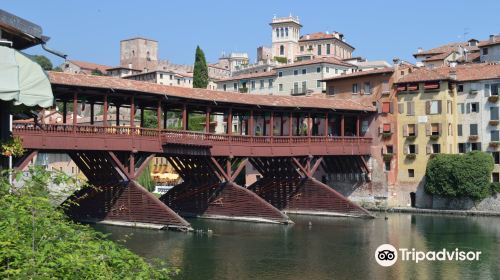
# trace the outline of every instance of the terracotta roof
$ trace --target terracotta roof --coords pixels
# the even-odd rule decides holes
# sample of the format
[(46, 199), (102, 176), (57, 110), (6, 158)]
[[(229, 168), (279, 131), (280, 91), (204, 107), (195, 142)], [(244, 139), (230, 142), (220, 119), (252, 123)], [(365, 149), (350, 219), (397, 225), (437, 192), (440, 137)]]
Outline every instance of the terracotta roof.
[(233, 81), (245, 79), (259, 78), (263, 77), (267, 77), (276, 76), (276, 71), (272, 70), (271, 71), (254, 73), (244, 74), (230, 77), (226, 78), (219, 79), (219, 81)]
[(425, 62), (432, 61), (443, 60), (449, 56), (456, 51), (449, 51), (451, 52), (447, 52), (435, 55), (430, 57), (423, 60)]
[(109, 68), (106, 70), (117, 70), (121, 69), (130, 70), (136, 71), (140, 71), (142, 70), (126, 67), (121, 66), (117, 66), (115, 67)]
[(209, 64), (208, 67), (219, 69), (229, 71), (229, 69), (222, 67), (216, 64)]
[(387, 74), (392, 73), (394, 72), (394, 68), (390, 67), (391, 68), (387, 67), (386, 68), (374, 69), (375, 70), (360, 71), (342, 75), (322, 80), (323, 81), (329, 81), (336, 80), (347, 79), (365, 76), (371, 75), (382, 74)]
[(157, 40), (149, 39), (144, 37), (136, 36), (138, 37), (134, 37), (126, 39), (120, 40), (123, 41), (127, 41), (131, 40), (140, 39), (145, 40), (158, 42)]
[(493, 38), (493, 40), (489, 39), (484, 41), (479, 42), (478, 45), (480, 47), (484, 47), (493, 45), (500, 44), (500, 35), (495, 35)]
[(374, 107), (361, 104), (352, 100), (341, 100), (332, 98), (279, 96), (236, 93), (195, 88), (187, 88), (163, 85), (152, 83), (123, 79), (118, 79), (111, 77), (76, 74), (49, 71), (48, 73), (50, 80), (53, 85), (58, 85), (84, 87), (98, 89), (113, 89), (115, 92), (120, 91), (129, 91), (166, 96), (205, 101), (212, 102), (245, 104), (245, 105), (282, 107), (295, 108), (309, 108), (366, 111), (375, 111)]
[(321, 40), (330, 40), (332, 39), (340, 41), (354, 49), (354, 47), (353, 47), (344, 41), (340, 39), (335, 36), (335, 33), (329, 34), (328, 34), (324, 32), (314, 32), (316, 33), (307, 34), (300, 36), (299, 41), (300, 42), (308, 41)]
[(351, 67), (355, 68), (356, 66), (333, 57), (316, 57), (316, 58), (309, 60), (305, 60), (298, 62), (293, 63), (284, 65), (281, 65), (274, 68), (278, 69), (287, 68), (300, 66), (324, 63), (333, 64), (342, 66)]
[(112, 68), (111, 66), (93, 63), (89, 62), (74, 60), (67, 60), (70, 62), (74, 64), (83, 69), (90, 70), (99, 70), (103, 73), (106, 73), (106, 70)]
[(455, 71), (457, 77), (453, 79), (459, 82), (482, 80), (500, 79), (500, 64), (482, 63), (473, 63), (471, 64), (465, 64), (454, 67), (445, 66), (432, 69), (422, 68), (416, 69), (411, 73), (398, 80), (397, 83), (402, 83), (423, 82), (428, 81), (451, 80), (450, 72)]
[(423, 52), (413, 54), (414, 57), (432, 55), (442, 54), (446, 53), (450, 53), (453, 51), (457, 51), (459, 46), (461, 46), (465, 48), (471, 52), (474, 52), (479, 50), (477, 46), (470, 46), (469, 47), (468, 42), (453, 42), (455, 43), (450, 43), (427, 50), (421, 51)]

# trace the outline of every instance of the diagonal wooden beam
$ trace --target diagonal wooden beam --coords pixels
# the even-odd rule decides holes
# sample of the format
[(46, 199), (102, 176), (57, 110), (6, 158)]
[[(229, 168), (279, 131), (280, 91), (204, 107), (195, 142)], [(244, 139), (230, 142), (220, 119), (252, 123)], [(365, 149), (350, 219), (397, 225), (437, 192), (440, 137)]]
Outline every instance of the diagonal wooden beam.
[(127, 178), (129, 181), (131, 178), (131, 174), (129, 174), (128, 170), (122, 163), (113, 151), (108, 151), (108, 153), (112, 160), (120, 170)]
[(240, 173), (246, 165), (246, 164), (248, 161), (248, 159), (243, 159), (245, 160), (242, 160), (239, 164), (238, 168), (234, 171), (231, 177), (231, 182), (235, 182), (234, 181), (236, 178)]
[(315, 173), (322, 162), (323, 161), (323, 157), (319, 157), (316, 161), (312, 168), (310, 169), (309, 173), (309, 177), (312, 177)]
[(307, 177), (308, 176), (308, 172), (304, 166), (294, 157), (292, 157), (292, 160), (295, 165), (302, 171), (304, 177)]
[(133, 177), (134, 179), (138, 177), (143, 171), (145, 167), (149, 164), (151, 160), (156, 154), (153, 153), (145, 158), (145, 159), (135, 171), (133, 175)]
[(231, 180), (230, 175), (226, 173), (217, 160), (213, 157), (211, 157), (211, 160), (215, 166), (217, 170), (224, 178), (227, 182), (230, 182)]
[(30, 151), (26, 154), (21, 157), (14, 165), (14, 169), (20, 171), (24, 170), (30, 162), (38, 153), (39, 152), (35, 150), (31, 150), (33, 151)]

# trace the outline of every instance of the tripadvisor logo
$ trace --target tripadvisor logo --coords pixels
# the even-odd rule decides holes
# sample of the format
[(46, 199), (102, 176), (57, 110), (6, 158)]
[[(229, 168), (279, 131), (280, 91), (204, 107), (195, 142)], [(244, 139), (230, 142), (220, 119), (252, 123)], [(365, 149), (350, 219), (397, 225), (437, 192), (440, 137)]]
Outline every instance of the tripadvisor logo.
[(399, 258), (402, 261), (409, 261), (417, 263), (425, 260), (430, 261), (478, 261), (482, 252), (480, 251), (462, 251), (457, 248), (451, 251), (444, 249), (437, 251), (419, 251), (414, 248), (410, 249), (402, 248), (397, 249), (393, 246), (389, 244), (382, 244), (375, 250), (375, 259), (378, 264), (382, 266), (387, 267), (394, 265)]

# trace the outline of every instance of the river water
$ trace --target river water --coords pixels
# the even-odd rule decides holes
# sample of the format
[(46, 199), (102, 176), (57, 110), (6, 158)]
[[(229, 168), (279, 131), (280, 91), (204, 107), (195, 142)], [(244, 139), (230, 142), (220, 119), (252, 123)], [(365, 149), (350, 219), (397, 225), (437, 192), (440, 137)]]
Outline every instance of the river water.
[[(182, 271), (174, 279), (215, 279), (219, 280), (234, 279), (371, 279), (500, 279), (500, 217), (465, 217), (413, 214), (386, 214), (378, 213), (376, 219), (300, 216), (289, 215), (296, 224), (286, 226), (280, 225), (197, 219), (189, 220), (194, 228), (205, 233), (187, 233), (127, 228), (113, 226), (93, 225), (100, 231), (112, 234), (108, 237), (113, 240), (126, 240), (125, 246), (147, 259), (159, 258)], [(414, 248), (419, 251), (438, 251), (444, 248), (450, 250), (481, 251), (480, 261), (443, 261), (439, 262), (423, 261), (418, 263), (398, 260), (392, 267), (380, 267), (375, 260), (375, 251), (378, 246), (385, 243), (393, 244), (396, 248)], [(209, 228), (213, 233), (207, 234)]]

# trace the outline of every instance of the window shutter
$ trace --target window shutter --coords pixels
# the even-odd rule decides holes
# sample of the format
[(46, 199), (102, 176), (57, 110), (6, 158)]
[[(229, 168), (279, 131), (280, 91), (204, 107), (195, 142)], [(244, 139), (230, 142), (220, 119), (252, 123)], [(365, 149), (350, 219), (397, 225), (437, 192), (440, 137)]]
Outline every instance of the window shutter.
[(406, 137), (408, 136), (408, 125), (406, 124), (404, 125), (403, 126), (403, 136)]
[(416, 143), (415, 148), (415, 154), (418, 154), (418, 146)]
[(428, 123), (426, 123), (426, 136), (430, 136), (432, 134), (431, 125)]
[(390, 103), (389, 107), (390, 105), (389, 112), (392, 114), (394, 110), (393, 106), (394, 108), (393, 103), (394, 102), (390, 102)]
[(392, 123), (388, 124), (390, 125), (390, 131), (391, 133), (395, 133), (395, 125)]
[(426, 153), (429, 154), (432, 152), (432, 148), (431, 145), (427, 144), (426, 147)]
[(378, 113), (382, 113), (382, 107), (380, 103), (380, 102), (377, 101), (376, 105), (377, 107), (377, 111)]
[(408, 154), (409, 147), (410, 146), (406, 144), (404, 145), (404, 149), (403, 153), (404, 155)]
[(418, 136), (418, 130), (419, 126), (417, 122), (415, 125), (415, 132), (414, 130), (415, 136)]
[(442, 102), (440, 99), (438, 102), (438, 114), (441, 114), (442, 112)]
[(469, 114), (471, 110), (471, 105), (472, 104), (468, 103), (466, 105), (466, 113)]
[(485, 97), (489, 97), (491, 95), (490, 84), (485, 84), (484, 87), (484, 91)]
[(399, 103), (398, 106), (398, 112), (399, 114), (403, 114), (404, 112), (404, 103)]
[(382, 134), (383, 132), (383, 125), (380, 125), (379, 128), (379, 134)]
[(410, 102), (410, 106), (411, 112), (410, 110), (410, 115), (414, 115), (415, 113), (415, 104), (414, 102)]
[(442, 125), (440, 122), (438, 125), (438, 135), (442, 135), (443, 134), (442, 131)]
[(426, 101), (425, 106), (425, 110), (427, 111), (425, 111), (428, 116), (430, 113), (430, 108), (431, 104), (430, 106), (430, 101)]

